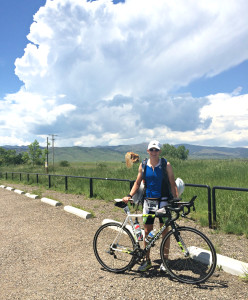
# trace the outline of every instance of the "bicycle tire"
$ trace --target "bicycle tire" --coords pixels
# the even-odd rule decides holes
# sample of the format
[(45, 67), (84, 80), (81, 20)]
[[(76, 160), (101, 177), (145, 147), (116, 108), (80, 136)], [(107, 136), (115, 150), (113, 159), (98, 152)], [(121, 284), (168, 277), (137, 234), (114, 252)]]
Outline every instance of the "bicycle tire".
[(132, 268), (134, 264), (135, 258), (131, 253), (135, 247), (135, 242), (134, 238), (130, 232), (126, 227), (122, 228), (121, 229), (122, 225), (117, 223), (108, 223), (103, 225), (99, 228), (95, 234), (93, 242), (93, 247), (95, 255), (99, 263), (108, 271), (116, 273), (120, 273)]
[[(216, 252), (212, 243), (204, 234), (195, 228), (187, 227), (178, 227), (174, 233), (172, 229), (169, 231), (162, 241), (160, 249), (160, 254), (164, 265), (170, 275), (179, 281), (184, 283), (195, 284), (201, 283), (207, 280), (215, 271), (217, 258), (216, 257)], [(180, 242), (177, 241), (176, 236), (179, 232)], [(165, 256), (167, 250), (168, 256)], [(167, 243), (170, 243), (169, 248)]]

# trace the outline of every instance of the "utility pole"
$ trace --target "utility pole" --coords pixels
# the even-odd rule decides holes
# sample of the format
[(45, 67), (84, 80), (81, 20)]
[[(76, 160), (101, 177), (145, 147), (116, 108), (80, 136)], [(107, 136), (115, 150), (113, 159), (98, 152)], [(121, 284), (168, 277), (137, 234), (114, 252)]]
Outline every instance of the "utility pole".
[(52, 145), (53, 159), (53, 173), (54, 171), (54, 144), (55, 138), (53, 137), (58, 136), (54, 134), (50, 134), (48, 135), (52, 136)]
[(47, 138), (47, 145), (46, 150), (47, 148), (46, 157), (45, 167), (47, 174), (48, 172), (48, 164), (49, 152), (48, 154), (49, 149), (48, 148), (49, 144), (48, 137)]

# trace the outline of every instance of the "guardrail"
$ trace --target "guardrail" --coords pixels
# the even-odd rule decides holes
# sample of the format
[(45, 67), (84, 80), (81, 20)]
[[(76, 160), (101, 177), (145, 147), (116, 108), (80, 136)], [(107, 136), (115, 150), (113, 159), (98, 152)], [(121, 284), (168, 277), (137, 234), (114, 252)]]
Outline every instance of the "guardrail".
[[(93, 196), (93, 180), (106, 180), (113, 181), (128, 182), (129, 184), (129, 188), (131, 189), (133, 185), (134, 181), (132, 180), (125, 179), (107, 178), (94, 177), (82, 176), (67, 175), (49, 174), (35, 173), (17, 172), (4, 172), (6, 181), (8, 178), (8, 174), (11, 174), (11, 178), (13, 181), (14, 177), (14, 174), (19, 174), (19, 178), (21, 182), (22, 178), (22, 175), (25, 174), (27, 175), (27, 180), (29, 183), (30, 177), (30, 175), (35, 175), (36, 177), (36, 182), (38, 185), (39, 181), (39, 176), (47, 176), (48, 178), (48, 187), (50, 188), (52, 187), (51, 178), (54, 177), (64, 177), (65, 179), (65, 189), (67, 192), (68, 188), (68, 178), (76, 178), (87, 179), (89, 180), (90, 198), (94, 197)], [(2, 178), (2, 174), (1, 172), (1, 176)]]
[(185, 183), (185, 186), (194, 187), (202, 188), (206, 188), (207, 190), (208, 207), (208, 218), (209, 228), (212, 228), (212, 217), (211, 200), (211, 190), (210, 186), (206, 185), (194, 184), (189, 184)]
[[(93, 180), (101, 180), (120, 181), (129, 182), (130, 191), (134, 183), (134, 180), (123, 179), (109, 178), (92, 177), (82, 176), (65, 175), (49, 174), (35, 173), (17, 172), (5, 172), (4, 171), (6, 180), (8, 179), (8, 174), (11, 174), (12, 181), (14, 178), (14, 174), (19, 174), (19, 178), (21, 182), (22, 178), (23, 173), (27, 176), (27, 180), (29, 183), (30, 175), (35, 175), (36, 177), (36, 182), (38, 185), (39, 181), (39, 176), (48, 176), (48, 187), (51, 188), (52, 186), (51, 178), (54, 177), (64, 177), (65, 179), (65, 189), (67, 192), (68, 188), (68, 178), (78, 178), (85, 179), (89, 180), (90, 197), (93, 197)], [(202, 188), (206, 188), (207, 189), (208, 209), (208, 216), (209, 228), (212, 228), (212, 220), (211, 199), (211, 190), (209, 186), (208, 185), (192, 184), (187, 184), (186, 182), (185, 186)]]
[[(130, 183), (129, 184), (130, 191), (135, 181), (126, 179), (108, 178), (94, 177), (80, 176), (66, 175), (48, 174), (36, 173), (16, 172), (4, 172), (6, 180), (8, 179), (8, 174), (11, 174), (12, 181), (14, 178), (14, 174), (19, 174), (20, 182), (22, 179), (22, 174), (26, 174), (28, 182), (30, 180), (29, 175), (36, 175), (36, 183), (39, 184), (39, 176), (48, 176), (48, 187), (51, 188), (52, 184), (51, 177), (65, 177), (65, 190), (68, 191), (68, 178), (78, 178), (85, 179), (89, 180), (89, 195), (92, 199), (94, 193), (93, 192), (93, 180), (101, 180), (126, 182)], [(247, 188), (224, 187), (222, 186), (214, 186), (212, 189), (212, 202), (211, 199), (211, 189), (209, 185), (193, 184), (185, 183), (185, 186), (192, 187), (203, 188), (207, 189), (208, 209), (208, 218), (209, 228), (213, 228), (216, 229), (216, 223), (217, 225), (216, 216), (216, 190), (218, 189), (222, 190), (243, 191), (248, 192)], [(2, 171), (0, 175), (2, 178)]]
[(227, 187), (221, 186), (214, 186), (212, 189), (212, 195), (213, 211), (213, 228), (216, 229), (217, 225), (216, 227), (217, 222), (216, 217), (216, 191), (217, 189), (222, 190), (237, 191), (248, 192), (248, 189), (246, 188)]

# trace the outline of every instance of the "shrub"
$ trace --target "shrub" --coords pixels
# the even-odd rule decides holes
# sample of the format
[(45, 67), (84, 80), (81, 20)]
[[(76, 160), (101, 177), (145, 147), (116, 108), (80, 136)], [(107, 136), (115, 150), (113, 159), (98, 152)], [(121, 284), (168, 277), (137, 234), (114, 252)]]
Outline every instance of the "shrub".
[(69, 167), (70, 165), (68, 161), (64, 160), (65, 161), (62, 161), (58, 164), (62, 167)]

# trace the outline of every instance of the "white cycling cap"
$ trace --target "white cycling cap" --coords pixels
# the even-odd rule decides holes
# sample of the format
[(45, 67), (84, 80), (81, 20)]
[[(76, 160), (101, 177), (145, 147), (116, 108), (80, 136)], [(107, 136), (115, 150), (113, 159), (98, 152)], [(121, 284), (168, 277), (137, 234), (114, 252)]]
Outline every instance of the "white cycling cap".
[(147, 147), (148, 150), (152, 148), (155, 148), (159, 150), (161, 149), (161, 145), (159, 141), (154, 140), (152, 141), (148, 144), (148, 149)]

